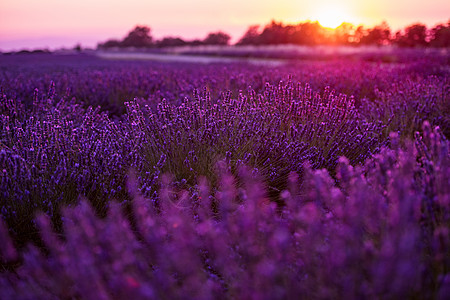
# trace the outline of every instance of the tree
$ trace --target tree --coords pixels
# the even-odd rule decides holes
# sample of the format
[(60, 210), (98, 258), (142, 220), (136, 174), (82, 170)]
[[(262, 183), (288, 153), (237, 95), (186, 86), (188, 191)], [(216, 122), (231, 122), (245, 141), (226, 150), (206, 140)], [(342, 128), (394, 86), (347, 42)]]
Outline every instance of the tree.
[(210, 33), (208, 35), (203, 42), (206, 45), (228, 45), (229, 42), (231, 37), (227, 34), (223, 32), (219, 31), (220, 32)]
[(317, 21), (315, 22), (306, 22), (302, 24), (299, 24), (297, 31), (299, 33), (296, 33), (297, 37), (296, 40), (302, 42), (297, 42), (295, 43), (302, 44), (311, 46), (314, 45), (323, 44), (326, 40), (324, 29)]
[(404, 31), (403, 35), (401, 31), (396, 32), (395, 43), (398, 45), (404, 47), (426, 46), (428, 44), (426, 38), (427, 40), (427, 27), (422, 24), (419, 23), (408, 26)]
[(369, 29), (367, 35), (365, 35), (360, 39), (360, 43), (362, 44), (371, 45), (379, 45), (377, 46), (389, 44), (391, 33), (389, 26), (386, 22), (383, 22), (379, 25), (378, 25), (371, 29)]
[(366, 29), (361, 25), (359, 25), (355, 31), (352, 37), (350, 37), (350, 41), (354, 44), (356, 45), (360, 45), (361, 41), (365, 35), (369, 34), (368, 33), (367, 29)]
[(351, 38), (354, 31), (354, 27), (353, 25), (349, 23), (343, 22), (341, 25), (334, 30), (334, 40), (336, 44), (342, 45), (346, 45), (350, 43), (351, 43)]
[(278, 23), (273, 20), (270, 24), (266, 25), (263, 31), (259, 36), (261, 44), (284, 44), (288, 43), (289, 39), (288, 35), (286, 34), (287, 32), (285, 29), (284, 25), (280, 22), (281, 23)]
[(414, 46), (418, 45), (421, 46), (426, 46), (427, 44), (426, 37), (427, 39), (427, 28), (425, 25), (421, 24), (415, 24), (406, 28), (405, 33), (406, 31), (406, 37), (411, 41)]
[(259, 25), (253, 25), (249, 27), (246, 32), (241, 38), (237, 44), (238, 45), (257, 45), (259, 42)]
[(145, 26), (137, 26), (132, 30), (130, 31), (127, 37), (125, 37), (121, 44), (122, 47), (134, 47), (141, 48), (150, 47), (152, 44), (152, 38), (150, 34), (151, 30), (149, 27)]
[(75, 45), (73, 49), (74, 51), (81, 52), (82, 51), (82, 47), (80, 43), (79, 43)]
[(450, 47), (450, 19), (447, 24), (439, 24), (430, 30), (431, 39), (430, 40), (430, 45), (434, 47)]

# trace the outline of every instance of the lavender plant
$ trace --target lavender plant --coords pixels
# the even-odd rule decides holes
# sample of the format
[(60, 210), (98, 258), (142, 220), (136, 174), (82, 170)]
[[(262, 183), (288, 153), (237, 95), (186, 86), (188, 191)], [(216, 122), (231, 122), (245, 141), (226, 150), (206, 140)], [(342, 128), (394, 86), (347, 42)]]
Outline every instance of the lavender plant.
[(418, 81), (407, 80), (393, 84), (391, 88), (383, 90), (376, 90), (376, 99), (372, 101), (366, 101), (360, 108), (361, 112), (372, 122), (381, 120), (384, 124), (388, 124), (386, 134), (393, 131), (400, 133), (401, 137), (409, 139), (413, 136), (416, 131), (421, 130), (422, 123), (427, 120), (433, 124), (440, 126), (447, 139), (450, 135), (450, 121), (449, 117), (450, 107), (448, 99), (449, 89), (449, 85), (448, 78), (428, 77)]
[(172, 105), (163, 100), (155, 113), (148, 105), (143, 108), (135, 101), (127, 103), (127, 131), (130, 138), (137, 146), (135, 161), (139, 161), (138, 170), (147, 170), (143, 180), (146, 190), (151, 194), (155, 191), (150, 187), (155, 181), (155, 173), (148, 171), (156, 167), (158, 171), (168, 172), (174, 175), (176, 180), (185, 182), (192, 186), (199, 175), (207, 176), (214, 184), (215, 162), (220, 159), (226, 159), (233, 171), (243, 164), (256, 168), (267, 183), (273, 194), (277, 194), (285, 187), (287, 176), (291, 171), (301, 172), (303, 161), (309, 161), (314, 168), (326, 168), (333, 172), (337, 163), (337, 158), (342, 155), (348, 156), (353, 164), (363, 161), (379, 148), (385, 141), (380, 137), (384, 125), (365, 122), (359, 115), (352, 100), (342, 95), (335, 95), (327, 89), (321, 94), (312, 92), (309, 86), (303, 87), (290, 81), (287, 85), (274, 86), (267, 84), (264, 94), (257, 94), (252, 90), (240, 94), (237, 99), (233, 99), (230, 93), (224, 94), (216, 104), (212, 102), (209, 92), (205, 89), (201, 95), (197, 91), (191, 100), (186, 99), (181, 106)]

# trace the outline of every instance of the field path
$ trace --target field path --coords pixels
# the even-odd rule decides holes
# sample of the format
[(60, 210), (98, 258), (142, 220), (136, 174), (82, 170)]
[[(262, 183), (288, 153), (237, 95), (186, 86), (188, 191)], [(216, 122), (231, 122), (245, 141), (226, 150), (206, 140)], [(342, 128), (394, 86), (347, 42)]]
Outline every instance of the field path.
[(175, 62), (198, 63), (208, 64), (213, 63), (247, 63), (259, 65), (280, 66), (289, 63), (289, 60), (277, 59), (253, 58), (241, 58), (213, 56), (197, 55), (173, 54), (144, 53), (132, 52), (106, 52), (100, 51), (95, 54), (101, 58), (115, 60), (150, 60), (168, 62)]

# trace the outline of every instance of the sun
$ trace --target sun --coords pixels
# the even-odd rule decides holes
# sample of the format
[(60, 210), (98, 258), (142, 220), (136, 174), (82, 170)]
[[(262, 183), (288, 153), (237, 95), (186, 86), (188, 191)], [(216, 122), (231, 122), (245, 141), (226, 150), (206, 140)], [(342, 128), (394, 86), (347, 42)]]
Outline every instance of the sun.
[(335, 29), (344, 22), (352, 22), (353, 18), (348, 10), (344, 7), (339, 5), (331, 4), (324, 4), (317, 8), (315, 13), (312, 19), (317, 21), (324, 27)]

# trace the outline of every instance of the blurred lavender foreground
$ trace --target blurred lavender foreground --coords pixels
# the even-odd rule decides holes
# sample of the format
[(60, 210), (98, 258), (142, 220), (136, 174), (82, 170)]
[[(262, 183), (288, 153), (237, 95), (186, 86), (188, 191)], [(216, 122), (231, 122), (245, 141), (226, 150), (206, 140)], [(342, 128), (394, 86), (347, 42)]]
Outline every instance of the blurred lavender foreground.
[(374, 299), (446, 299), (450, 293), (450, 176), (448, 78), (448, 61), (417, 61), (399, 64), (378, 64), (348, 61), (302, 63), (277, 67), (224, 64), (209, 65), (102, 61), (94, 57), (49, 57), (38, 61), (31, 58), (1, 58), (0, 149), (1, 191), (0, 250), (0, 299)]

